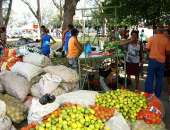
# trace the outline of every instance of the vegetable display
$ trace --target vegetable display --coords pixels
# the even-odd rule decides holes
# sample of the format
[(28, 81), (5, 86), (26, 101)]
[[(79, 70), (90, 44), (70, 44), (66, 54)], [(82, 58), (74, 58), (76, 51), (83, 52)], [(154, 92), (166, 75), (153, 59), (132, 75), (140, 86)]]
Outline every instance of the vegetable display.
[[(153, 100), (148, 101), (148, 96), (147, 98), (144, 92), (137, 93), (130, 91), (122, 89), (117, 89), (117, 90), (105, 92), (106, 93), (99, 93), (96, 97), (95, 101), (96, 101), (94, 105), (87, 106), (85, 107), (78, 104), (66, 103), (60, 105), (60, 107), (53, 112), (48, 115), (46, 115), (43, 119), (41, 123), (33, 123), (27, 126), (22, 128), (21, 130), (110, 130), (110, 128), (106, 127), (108, 122), (115, 116), (117, 112), (123, 113), (122, 114), (129, 124), (133, 130), (137, 130), (138, 129), (138, 125), (143, 122), (147, 124), (145, 126), (157, 128), (162, 124), (162, 114), (160, 110), (159, 112), (160, 107), (160, 103), (158, 102), (159, 100), (155, 97), (154, 96)], [(153, 111), (153, 109), (158, 111)]]
[(65, 104), (64, 106), (58, 109), (49, 115), (44, 118), (43, 122), (39, 124), (35, 127), (30, 129), (27, 127), (28, 128), (23, 128), (20, 130), (103, 130), (105, 125), (104, 126), (105, 121), (97, 118), (95, 115), (95, 111), (91, 108), (89, 108), (83, 107), (79, 105), (69, 104)]
[(130, 119), (128, 120), (134, 121), (136, 120), (137, 114), (142, 108), (146, 108), (147, 106), (147, 104), (145, 96), (141, 93), (138, 94), (127, 90), (122, 90), (118, 89), (115, 91), (111, 91), (101, 94), (98, 95), (96, 99), (96, 104), (99, 105), (103, 106), (107, 108), (115, 108), (122, 113), (125, 119)]

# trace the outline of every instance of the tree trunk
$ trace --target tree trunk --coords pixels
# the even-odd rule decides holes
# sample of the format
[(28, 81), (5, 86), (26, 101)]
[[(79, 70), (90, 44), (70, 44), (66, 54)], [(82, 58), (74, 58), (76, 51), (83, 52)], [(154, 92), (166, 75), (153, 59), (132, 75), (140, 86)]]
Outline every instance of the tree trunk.
[(12, 4), (13, 0), (9, 0), (7, 11), (7, 13), (3, 18), (3, 7), (2, 9), (3, 5), (2, 7), (4, 1), (2, 0), (0, 0), (0, 26), (1, 30), (0, 34), (0, 38), (5, 46), (6, 42), (6, 30), (9, 20), (11, 12), (12, 6)]
[(63, 31), (67, 28), (68, 24), (72, 24), (73, 22), (73, 17), (75, 14), (76, 6), (79, 0), (65, 0), (64, 9), (64, 19), (62, 20), (64, 20), (62, 28), (62, 32)]
[(41, 26), (42, 22), (41, 15), (41, 11), (40, 8), (41, 10), (40, 0), (37, 0), (37, 16), (38, 22)]
[(60, 20), (62, 23), (63, 19), (63, 12), (62, 1), (60, 0)]
[(7, 15), (5, 17), (5, 26), (7, 27), (9, 20), (11, 12), (13, 0), (9, 0), (8, 10), (7, 11)]
[[(37, 0), (37, 11), (36, 15), (37, 13), (37, 18), (39, 29), (41, 28), (42, 22), (41, 11), (41, 7), (40, 0)], [(40, 32), (40, 39), (42, 35), (42, 34), (41, 30), (39, 30)]]
[(2, 5), (3, 1), (1, 0), (0, 1), (0, 26), (3, 25), (3, 12)]

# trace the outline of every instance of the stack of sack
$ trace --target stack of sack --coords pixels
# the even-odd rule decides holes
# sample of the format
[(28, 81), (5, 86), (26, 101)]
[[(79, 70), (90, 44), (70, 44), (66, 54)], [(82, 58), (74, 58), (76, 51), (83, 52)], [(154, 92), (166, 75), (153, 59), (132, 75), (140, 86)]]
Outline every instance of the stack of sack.
[(47, 66), (50, 62), (49, 58), (43, 55), (41, 55), (37, 53), (28, 53), (27, 55), (23, 56), (23, 62), (16, 62), (16, 63), (11, 69), (11, 71), (20, 75), (21, 75), (27, 79), (31, 84), (35, 84), (36, 83), (40, 80), (41, 76), (42, 73), (44, 72), (42, 68), (43, 67)]
[(39, 98), (48, 93), (49, 94), (58, 95), (66, 93), (72, 91), (78, 87), (78, 76), (77, 72), (68, 68), (64, 66), (48, 66), (50, 62), (49, 58), (43, 55), (36, 53), (31, 53), (24, 50), (16, 51), (16, 49), (5, 49), (3, 57), (0, 58), (1, 60), (0, 84), (0, 130), (15, 130), (12, 124), (18, 124), (25, 120), (28, 115), (28, 111), (32, 103), (33, 99)]
[(25, 99), (26, 101), (27, 96), (30, 92), (31, 85), (30, 84), (25, 78), (15, 73), (8, 71), (4, 71), (0, 73), (0, 92), (1, 92), (0, 96), (0, 100), (2, 100), (6, 105), (6, 113), (7, 115), (13, 123), (20, 123), (26, 119), (27, 115), (27, 110), (28, 110), (26, 106), (24, 104)]
[[(56, 96), (72, 91), (76, 90), (78, 87), (78, 80), (79, 80), (77, 72), (71, 69), (61, 65), (57, 66), (47, 66), (51, 63), (50, 62), (49, 58), (43, 55), (41, 55), (37, 53), (24, 53), (26, 52), (22, 53), (25, 54), (20, 61), (16, 61), (11, 67), (10, 65), (10, 69), (4, 69), (4, 70), (0, 72), (0, 104), (2, 100), (2, 102), (6, 105), (2, 105), (3, 106), (5, 106), (5, 111), (3, 117), (0, 115), (0, 130), (13, 130), (12, 127), (12, 123), (17, 124), (21, 123), (23, 121), (27, 118), (28, 114), (28, 110), (29, 110), (32, 103), (33, 99), (39, 98), (48, 93), (48, 94), (52, 94)], [(18, 54), (14, 51), (9, 51), (8, 55), (13, 55), (13, 54), (17, 55)], [(0, 114), (2, 112), (1, 108), (1, 104), (0, 105)]]

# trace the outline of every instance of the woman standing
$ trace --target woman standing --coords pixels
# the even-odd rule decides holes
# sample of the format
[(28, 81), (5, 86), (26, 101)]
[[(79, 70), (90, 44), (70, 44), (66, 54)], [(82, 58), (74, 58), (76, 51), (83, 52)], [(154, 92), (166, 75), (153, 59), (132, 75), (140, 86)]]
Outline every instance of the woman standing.
[(126, 62), (127, 66), (126, 67), (126, 71), (128, 79), (131, 81), (131, 76), (134, 75), (135, 77), (136, 87), (135, 89), (139, 90), (139, 80), (140, 64), (139, 66), (141, 59), (141, 50), (138, 40), (138, 32), (136, 31), (132, 31), (131, 34), (131, 39), (129, 40), (125, 40), (121, 41), (121, 45), (127, 45), (127, 49)]
[(83, 49), (82, 48), (77, 38), (79, 32), (78, 30), (74, 28), (74, 29), (71, 30), (71, 38), (69, 39), (68, 48), (67, 59), (68, 57), (69, 66), (74, 69), (77, 69), (78, 67), (78, 58), (80, 55)]
[(54, 43), (57, 42), (53, 39), (51, 35), (49, 35), (49, 30), (47, 29), (43, 29), (42, 32), (42, 36), (41, 41), (42, 39), (41, 50), (42, 54), (48, 57), (49, 57), (50, 51), (50, 43), (51, 39)]

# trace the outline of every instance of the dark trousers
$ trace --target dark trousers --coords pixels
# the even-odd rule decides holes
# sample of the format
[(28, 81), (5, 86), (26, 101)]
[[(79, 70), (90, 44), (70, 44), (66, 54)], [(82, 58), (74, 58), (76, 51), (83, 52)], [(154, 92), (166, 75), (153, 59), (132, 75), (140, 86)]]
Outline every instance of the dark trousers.
[[(147, 77), (145, 84), (145, 91), (149, 93), (151, 93), (155, 92), (155, 95), (158, 97), (160, 97), (162, 88), (163, 86), (163, 82), (164, 74), (165, 64), (163, 63), (161, 63), (153, 59), (150, 59), (148, 64), (148, 68)], [(156, 83), (155, 90), (153, 86), (154, 83), (154, 79), (156, 79)]]

